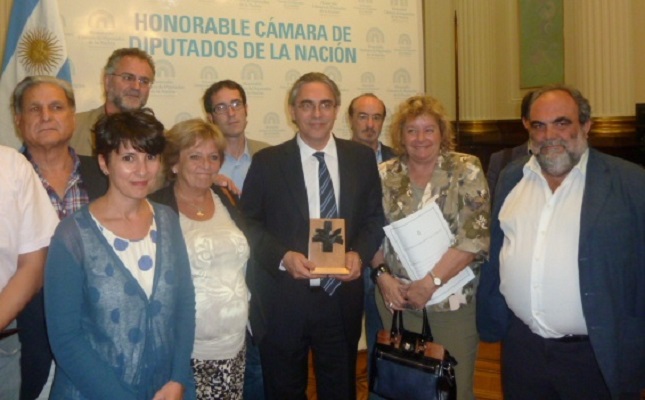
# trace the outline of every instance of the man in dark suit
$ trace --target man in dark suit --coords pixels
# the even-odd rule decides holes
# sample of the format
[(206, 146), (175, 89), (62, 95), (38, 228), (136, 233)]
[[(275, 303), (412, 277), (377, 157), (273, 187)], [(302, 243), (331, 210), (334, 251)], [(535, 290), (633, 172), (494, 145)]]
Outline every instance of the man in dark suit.
[[(529, 154), (528, 149), (528, 141), (512, 148), (505, 148), (494, 153), (490, 157), (488, 167), (486, 174), (489, 188), (491, 194), (490, 198), (494, 200), (494, 193), (500, 172), (512, 161), (525, 156)], [(521, 102), (521, 119), (524, 126), (527, 131), (529, 130), (529, 125), (528, 108), (530, 99), (533, 92), (529, 91), (524, 96)]]
[[(353, 141), (367, 145), (374, 151), (377, 163), (384, 162), (396, 156), (391, 147), (385, 145), (379, 140), (386, 114), (386, 108), (382, 100), (372, 93), (364, 93), (354, 98), (350, 103), (348, 109), (348, 115)], [(368, 359), (368, 377), (371, 365), (371, 357), (376, 340), (377, 333), (383, 326), (377, 307), (375, 295), (375, 286), (370, 273), (363, 273), (364, 285), (364, 299), (365, 329)], [(377, 395), (370, 393), (369, 398), (375, 400), (381, 398)]]
[[(373, 151), (362, 145), (333, 137), (332, 131), (340, 104), (340, 93), (335, 83), (322, 73), (307, 73), (295, 82), (289, 94), (289, 113), (299, 130), (295, 138), (279, 145), (262, 150), (255, 155), (244, 184), (241, 208), (248, 218), (252, 229), (251, 242), (253, 257), (249, 267), (247, 281), (252, 294), (250, 317), (253, 332), (259, 342), (267, 399), (306, 399), (309, 349), (313, 352), (319, 399), (352, 399), (356, 397), (355, 380), (356, 355), (363, 307), (362, 266), (371, 260), (383, 237), (383, 217), (380, 182)], [(326, 208), (326, 203), (320, 199), (321, 194), (328, 193), (329, 185), (319, 185), (320, 170), (325, 165), (331, 180), (337, 215), (345, 220), (345, 264), (349, 274), (332, 276), (341, 285), (329, 294), (328, 285), (336, 287), (328, 278), (312, 274), (315, 265), (308, 258), (310, 218), (318, 218)]]
[(525, 157), (529, 154), (528, 149), (528, 142), (525, 142), (517, 146), (510, 148), (505, 148), (494, 153), (490, 157), (486, 175), (491, 195), (491, 199), (494, 199), (495, 187), (498, 181), (500, 173), (509, 163), (517, 159)]
[(481, 339), (487, 341), (502, 341), (502, 379), (506, 400), (555, 398), (588, 399), (637, 399), (645, 384), (645, 241), (645, 170), (638, 166), (588, 148), (587, 137), (591, 126), (590, 105), (577, 89), (559, 85), (539, 89), (531, 96), (529, 120), (531, 158), (525, 157), (510, 164), (501, 174), (494, 208), (490, 260), (483, 266), (477, 301), (478, 327)]
[(384, 103), (375, 95), (371, 93), (365, 93), (358, 96), (351, 101), (348, 110), (348, 114), (350, 125), (352, 132), (352, 140), (364, 144), (373, 149), (376, 155), (377, 163), (383, 162), (395, 156), (394, 150), (390, 147), (383, 144), (379, 139), (386, 115), (386, 109)]

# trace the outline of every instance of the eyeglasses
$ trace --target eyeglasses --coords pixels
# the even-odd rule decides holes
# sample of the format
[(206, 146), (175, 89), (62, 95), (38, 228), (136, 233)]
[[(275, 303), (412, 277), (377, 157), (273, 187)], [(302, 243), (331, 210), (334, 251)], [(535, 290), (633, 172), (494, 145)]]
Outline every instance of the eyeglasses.
[(240, 109), (244, 106), (244, 103), (240, 100), (234, 100), (229, 103), (231, 104), (221, 103), (216, 105), (212, 108), (211, 112), (217, 114), (222, 114), (227, 113), (229, 109), (236, 111)]
[(138, 77), (135, 75), (129, 73), (113, 74), (115, 73), (109, 75), (120, 77), (123, 82), (130, 84), (135, 83), (133, 82), (138, 81), (140, 85), (144, 87), (148, 87), (152, 85), (153, 81), (150, 79), (146, 77)]
[(311, 101), (303, 101), (297, 104), (297, 108), (305, 112), (313, 112), (317, 108), (321, 112), (329, 112), (335, 109), (336, 105), (333, 101), (327, 100), (321, 102), (317, 105)]

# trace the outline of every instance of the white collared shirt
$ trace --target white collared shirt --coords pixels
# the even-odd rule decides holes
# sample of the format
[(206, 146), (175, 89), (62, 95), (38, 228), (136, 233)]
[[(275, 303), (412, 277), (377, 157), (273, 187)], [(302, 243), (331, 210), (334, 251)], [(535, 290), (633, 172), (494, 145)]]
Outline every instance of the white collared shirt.
[(375, 154), (377, 160), (377, 164), (379, 164), (383, 162), (382, 148), (382, 144), (379, 140), (378, 145)]
[(507, 196), (500, 211), (499, 218), (504, 237), (504, 241), (500, 254), (500, 290), (511, 310), (535, 333), (546, 338), (556, 338), (569, 334), (588, 334), (582, 308), (579, 282), (578, 257), (581, 207), (584, 190), (588, 153), (587, 149), (578, 163), (569, 173), (558, 188), (552, 192), (534, 156), (523, 167), (523, 177)]
[(335, 140), (331, 136), (326, 145), (323, 149), (319, 150), (314, 149), (305, 143), (298, 133), (296, 141), (299, 147), (308, 201), (309, 213), (310, 218), (320, 218), (320, 201), (318, 175), (319, 161), (313, 154), (320, 151), (325, 153), (325, 162), (330, 175), (334, 190), (334, 193), (338, 212), (340, 213), (340, 188), (339, 167), (336, 144)]
[[(320, 200), (318, 175), (319, 161), (313, 154), (319, 151), (325, 152), (325, 161), (334, 189), (334, 193), (338, 212), (340, 213), (340, 198), (339, 194), (340, 190), (339, 165), (338, 160), (336, 143), (331, 134), (325, 147), (321, 150), (314, 149), (305, 143), (298, 134), (296, 138), (300, 151), (300, 155), (308, 201), (309, 218), (320, 218)], [(320, 278), (310, 279), (310, 286), (320, 286)], [(286, 270), (281, 260), (279, 270)]]

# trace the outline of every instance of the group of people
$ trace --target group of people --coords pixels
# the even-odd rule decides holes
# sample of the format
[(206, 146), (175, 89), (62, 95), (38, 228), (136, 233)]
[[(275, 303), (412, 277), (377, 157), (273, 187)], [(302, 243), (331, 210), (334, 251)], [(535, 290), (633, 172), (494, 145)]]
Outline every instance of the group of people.
[[(437, 99), (427, 95), (412, 96), (399, 104), (390, 120), (390, 148), (379, 141), (387, 107), (375, 94), (365, 93), (350, 101), (347, 114), (353, 140), (338, 139), (332, 131), (341, 109), (341, 92), (333, 80), (317, 71), (300, 76), (288, 93), (288, 113), (297, 128), (294, 138), (275, 146), (245, 137), (249, 105), (243, 87), (230, 79), (214, 83), (202, 96), (206, 118), (181, 121), (168, 130), (145, 105), (155, 77), (154, 61), (141, 49), (116, 49), (103, 70), (105, 103), (95, 110), (76, 114), (73, 90), (68, 82), (45, 76), (28, 77), (16, 86), (12, 99), (15, 122), (24, 145), (20, 152), (0, 147), (0, 398), (5, 399), (257, 399), (306, 399), (310, 352), (320, 399), (355, 399), (355, 366), (363, 316), (370, 355), (379, 329), (390, 327), (392, 311), (405, 310), (406, 328), (421, 330), (421, 310), (426, 307), (435, 339), (455, 356), (458, 400), (473, 400), (473, 378), (479, 340), (502, 341), (502, 375), (506, 399), (636, 399), (645, 387), (645, 297), (639, 289), (645, 282), (645, 170), (587, 147), (592, 114), (589, 103), (575, 88), (559, 85), (544, 87), (526, 95), (521, 116), (529, 135), (528, 147), (498, 175), (494, 199), (478, 158), (455, 151), (455, 139), (447, 113)], [(412, 281), (382, 227), (411, 215), (433, 202), (438, 206), (455, 240), (426, 277)], [(308, 258), (311, 218), (343, 218), (346, 274), (315, 275), (316, 264)], [(427, 306), (437, 289), (469, 266), (477, 277), (441, 302)]]

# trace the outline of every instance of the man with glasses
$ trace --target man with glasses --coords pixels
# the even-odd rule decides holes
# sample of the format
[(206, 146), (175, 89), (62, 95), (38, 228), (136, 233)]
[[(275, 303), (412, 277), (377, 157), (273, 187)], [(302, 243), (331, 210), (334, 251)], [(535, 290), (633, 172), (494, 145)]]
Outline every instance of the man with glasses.
[(245, 131), (247, 124), (247, 116), (248, 108), (246, 94), (241, 85), (231, 80), (222, 80), (211, 85), (203, 95), (203, 105), (209, 121), (217, 125), (224, 135), (227, 145), (225, 152), (225, 159), (220, 170), (220, 174), (232, 179), (237, 187), (241, 190), (254, 153), (270, 145), (267, 143), (246, 137)]
[(155, 66), (151, 57), (144, 51), (137, 48), (122, 48), (114, 51), (108, 59), (103, 72), (105, 103), (97, 108), (92, 110), (76, 114), (76, 128), (70, 144), (79, 155), (92, 155), (93, 149), (93, 135), (91, 130), (96, 122), (100, 117), (125, 111), (137, 110), (143, 108), (147, 102), (151, 87), (155, 77)]
[[(374, 152), (365, 146), (332, 136), (332, 132), (340, 104), (340, 91), (334, 82), (323, 73), (308, 73), (299, 78), (289, 92), (289, 113), (299, 131), (293, 139), (261, 151), (253, 158), (243, 189), (241, 207), (251, 226), (249, 237), (253, 254), (247, 272), (247, 282), (252, 293), (250, 315), (251, 325), (261, 353), (266, 399), (305, 399), (308, 379), (308, 353), (312, 350), (319, 400), (356, 398), (355, 375), (357, 348), (361, 330), (363, 295), (362, 268), (372, 259), (382, 240), (384, 219), (381, 201), (381, 188)], [(311, 273), (316, 265), (307, 259), (310, 233), (310, 218), (343, 218), (345, 223), (344, 235), (346, 275), (321, 276)]]
[[(227, 186), (228, 180), (232, 180), (236, 187), (231, 189), (237, 193), (241, 190), (254, 154), (260, 150), (270, 146), (268, 143), (247, 138), (245, 132), (247, 124), (247, 100), (245, 91), (241, 85), (231, 80), (222, 80), (211, 85), (205, 92), (203, 96), (203, 104), (208, 120), (221, 130), (227, 143), (224, 161), (215, 180), (218, 185)], [(251, 332), (247, 331), (246, 340), (246, 359), (244, 383), (244, 400), (263, 400), (263, 382), (259, 351), (253, 339)]]

